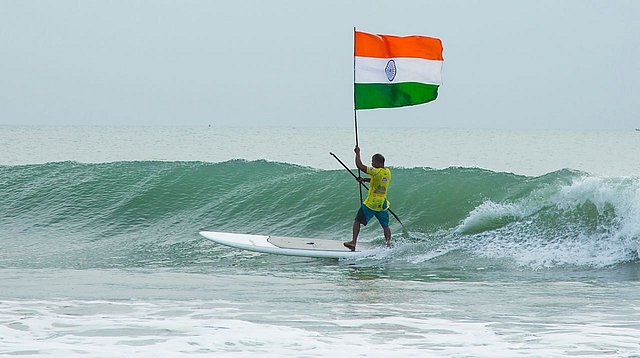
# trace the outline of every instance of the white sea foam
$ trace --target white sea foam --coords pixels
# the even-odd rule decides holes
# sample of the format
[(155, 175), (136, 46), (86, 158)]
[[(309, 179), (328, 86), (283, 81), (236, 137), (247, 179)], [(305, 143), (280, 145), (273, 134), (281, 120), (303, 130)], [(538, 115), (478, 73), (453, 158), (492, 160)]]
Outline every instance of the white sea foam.
[(344, 316), (320, 320), (312, 315), (302, 315), (299, 311), (279, 320), (260, 310), (246, 311), (247, 307), (221, 301), (212, 302), (198, 301), (113, 302), (105, 301), (3, 301), (0, 305), (0, 354), (25, 356), (104, 357), (134, 356), (139, 357), (171, 356), (202, 357), (214, 355), (218, 357), (260, 356), (271, 357), (330, 357), (341, 356), (388, 357), (451, 357), (460, 356), (489, 357), (518, 355), (547, 357), (552, 356), (599, 354), (628, 355), (639, 350), (640, 328), (637, 323), (605, 319), (597, 315), (567, 316), (563, 322), (545, 323), (532, 317), (515, 317), (500, 321), (482, 321), (472, 317), (448, 318), (426, 316), (413, 318), (405, 314), (412, 311), (389, 305), (378, 305), (381, 315), (368, 317)]
[[(534, 191), (528, 196), (515, 202), (498, 203), (486, 201), (471, 211), (454, 232), (461, 235), (474, 235), (475, 239), (459, 244), (459, 248), (470, 250), (479, 256), (511, 259), (520, 265), (538, 268), (564, 266), (581, 266), (602, 267), (637, 260), (640, 246), (640, 179), (632, 177), (615, 177), (583, 176), (566, 185), (555, 187), (549, 185)], [(594, 208), (595, 212), (591, 214), (585, 213), (585, 206)]]
[(473, 233), (476, 230), (484, 230), (489, 227), (496, 225), (497, 227), (504, 226), (499, 224), (507, 218), (512, 217), (518, 219), (525, 217), (532, 209), (522, 205), (510, 203), (497, 203), (490, 201), (486, 201), (474, 209), (461, 223), (455, 230), (454, 232), (461, 234)]
[(594, 205), (601, 215), (610, 208), (614, 211), (618, 226), (615, 235), (619, 237), (640, 237), (640, 177), (607, 177), (589, 176), (577, 179), (569, 186), (562, 187), (559, 193), (554, 199), (554, 204), (558, 207), (567, 210), (583, 205), (588, 202)]

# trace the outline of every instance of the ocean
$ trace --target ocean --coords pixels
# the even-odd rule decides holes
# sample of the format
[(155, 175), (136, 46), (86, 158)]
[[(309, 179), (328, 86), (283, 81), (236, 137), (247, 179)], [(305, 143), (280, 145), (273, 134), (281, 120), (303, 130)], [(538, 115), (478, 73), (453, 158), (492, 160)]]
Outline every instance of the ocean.
[[(360, 128), (359, 140), (365, 162), (376, 152), (384, 154), (393, 173), (388, 199), (403, 225), (391, 218), (394, 247), (351, 259), (313, 259), (255, 253), (220, 246), (199, 236), (199, 229), (233, 232), (347, 240), (360, 199), (358, 185), (329, 152), (353, 168), (354, 128), (0, 126), (0, 355), (28, 357), (576, 357), (640, 357), (640, 166), (636, 157), (640, 150), (639, 132), (530, 131)], [(360, 241), (384, 244), (382, 231), (375, 221), (361, 230)]]

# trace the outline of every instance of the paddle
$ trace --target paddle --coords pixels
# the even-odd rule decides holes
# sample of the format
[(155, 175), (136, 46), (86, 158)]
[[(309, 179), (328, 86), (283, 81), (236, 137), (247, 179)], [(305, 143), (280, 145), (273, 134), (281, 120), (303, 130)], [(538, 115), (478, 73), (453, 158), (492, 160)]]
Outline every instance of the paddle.
[[(330, 154), (355, 178), (358, 179), (358, 177), (340, 160), (334, 153), (330, 152)], [(403, 229), (403, 231), (406, 231), (403, 224), (402, 223), (398, 216), (390, 209), (388, 209), (388, 210), (398, 222), (399, 222)], [(366, 184), (362, 183), (364, 182), (358, 182), (368, 191), (369, 189)]]

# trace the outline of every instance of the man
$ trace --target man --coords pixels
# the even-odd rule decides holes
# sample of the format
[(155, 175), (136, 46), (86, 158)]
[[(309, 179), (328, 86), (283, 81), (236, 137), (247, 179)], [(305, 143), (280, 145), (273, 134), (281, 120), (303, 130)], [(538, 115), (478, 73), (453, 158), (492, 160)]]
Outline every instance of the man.
[(360, 229), (361, 224), (366, 226), (370, 219), (375, 216), (383, 228), (383, 232), (387, 243), (387, 247), (391, 247), (391, 232), (389, 226), (389, 202), (386, 198), (388, 188), (391, 178), (391, 171), (385, 167), (385, 158), (380, 153), (372, 156), (371, 167), (363, 165), (360, 155), (360, 149), (357, 145), (354, 150), (355, 152), (355, 163), (358, 169), (371, 176), (370, 178), (356, 178), (360, 182), (370, 182), (368, 194), (357, 213), (353, 226), (353, 236), (352, 241), (344, 242), (344, 246), (348, 248), (352, 251), (355, 251), (357, 239)]

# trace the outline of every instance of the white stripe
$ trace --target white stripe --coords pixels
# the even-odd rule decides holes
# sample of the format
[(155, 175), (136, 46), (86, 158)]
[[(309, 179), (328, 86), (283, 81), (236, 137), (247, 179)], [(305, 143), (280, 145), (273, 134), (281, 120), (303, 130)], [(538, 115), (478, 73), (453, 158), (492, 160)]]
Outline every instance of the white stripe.
[[(442, 85), (442, 76), (441, 76), (443, 61), (431, 60), (412, 58), (395, 58), (391, 59), (364, 57), (355, 57), (355, 83), (386, 83), (415, 82)], [(385, 69), (390, 60), (395, 61), (396, 70), (396, 74), (392, 81), (389, 81)]]

